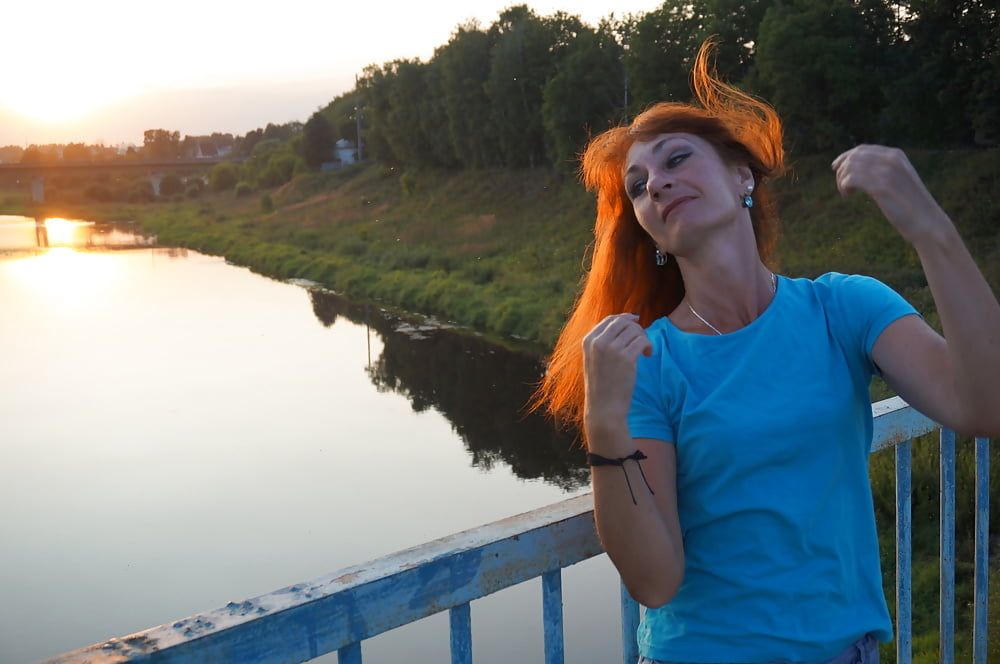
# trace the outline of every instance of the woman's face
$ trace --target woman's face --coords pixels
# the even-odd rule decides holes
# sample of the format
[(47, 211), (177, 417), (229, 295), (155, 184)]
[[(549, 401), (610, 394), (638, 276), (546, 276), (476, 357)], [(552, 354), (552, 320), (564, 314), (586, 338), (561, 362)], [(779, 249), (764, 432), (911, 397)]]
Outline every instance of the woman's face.
[(752, 184), (752, 174), (747, 166), (732, 166), (724, 162), (712, 145), (698, 136), (685, 133), (665, 133), (645, 142), (636, 142), (628, 152), (623, 176), (625, 188), (639, 222), (661, 250), (671, 254), (684, 255), (701, 243), (706, 234), (749, 212), (740, 203), (748, 184)]

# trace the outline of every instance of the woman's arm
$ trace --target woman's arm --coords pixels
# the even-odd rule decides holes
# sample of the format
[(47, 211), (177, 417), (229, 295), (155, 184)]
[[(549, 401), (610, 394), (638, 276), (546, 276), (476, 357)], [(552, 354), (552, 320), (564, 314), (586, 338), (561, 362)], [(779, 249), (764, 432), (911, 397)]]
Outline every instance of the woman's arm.
[(969, 253), (952, 222), (929, 193), (904, 154), (897, 149), (863, 145), (842, 154), (833, 163), (841, 193), (861, 190), (871, 195), (891, 223), (914, 246), (921, 261), (942, 324), (943, 338), (915, 316), (903, 317), (887, 327), (872, 349), (873, 360), (882, 370), (888, 384), (919, 411), (961, 433), (985, 436), (1000, 436), (1000, 305)]
[[(649, 458), (640, 461), (628, 460), (623, 467), (601, 466), (592, 468), (595, 522), (600, 539), (632, 597), (645, 606), (655, 608), (667, 603), (680, 587), (684, 570), (684, 555), (676, 501), (676, 462), (673, 445), (662, 441), (631, 438), (626, 420), (635, 383), (637, 355), (651, 351), (650, 342), (632, 315), (610, 316), (597, 325), (584, 341), (585, 389), (585, 432), (590, 452), (611, 458), (621, 458), (640, 450)], [(655, 496), (647, 489), (639, 469), (639, 462)]]
[[(682, 584), (684, 569), (684, 553), (676, 499), (676, 461), (674, 445), (663, 441), (648, 439), (630, 439), (626, 428), (616, 433), (609, 432), (597, 435), (601, 440), (595, 442), (605, 449), (616, 447), (613, 458), (625, 456), (639, 449), (648, 457), (642, 461), (642, 470), (655, 496), (647, 490), (636, 463), (628, 460), (624, 466), (632, 489), (630, 494), (622, 469), (614, 466), (592, 467), (592, 481), (595, 523), (600, 540), (633, 598), (646, 607), (656, 608), (670, 601)], [(631, 502), (633, 493), (637, 503)]]

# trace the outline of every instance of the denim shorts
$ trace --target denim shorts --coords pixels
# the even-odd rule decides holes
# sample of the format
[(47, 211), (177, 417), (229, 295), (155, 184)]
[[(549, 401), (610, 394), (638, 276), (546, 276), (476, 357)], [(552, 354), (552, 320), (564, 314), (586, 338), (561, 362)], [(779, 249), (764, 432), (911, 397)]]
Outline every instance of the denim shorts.
[[(869, 633), (852, 644), (839, 654), (830, 659), (805, 663), (791, 662), (787, 660), (773, 660), (762, 664), (879, 664), (879, 649), (878, 642), (873, 635)], [(661, 660), (653, 660), (640, 656), (637, 664), (685, 664), (685, 663)]]

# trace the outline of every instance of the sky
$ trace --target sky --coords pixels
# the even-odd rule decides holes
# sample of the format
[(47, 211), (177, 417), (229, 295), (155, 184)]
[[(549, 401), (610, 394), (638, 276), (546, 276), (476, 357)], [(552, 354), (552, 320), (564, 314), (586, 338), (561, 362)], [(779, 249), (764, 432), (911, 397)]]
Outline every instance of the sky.
[[(14, 2), (3, 7), (5, 61), (0, 66), (0, 146), (74, 142), (117, 144), (124, 142), (141, 143), (143, 129), (164, 128), (195, 136), (217, 131), (241, 134), (270, 122), (305, 121), (312, 112), (351, 87), (365, 65), (403, 58), (429, 59), (436, 47), (445, 44), (457, 25), (474, 18), (487, 28), (513, 0), (468, 0), (461, 2), (350, 2), (323, 0), (244, 1), (186, 0), (158, 3), (112, 0), (56, 0), (42, 3)], [(622, 0), (613, 5), (605, 0), (527, 1), (540, 16), (562, 9), (593, 25), (610, 13), (647, 12), (662, 3), (651, 0)]]

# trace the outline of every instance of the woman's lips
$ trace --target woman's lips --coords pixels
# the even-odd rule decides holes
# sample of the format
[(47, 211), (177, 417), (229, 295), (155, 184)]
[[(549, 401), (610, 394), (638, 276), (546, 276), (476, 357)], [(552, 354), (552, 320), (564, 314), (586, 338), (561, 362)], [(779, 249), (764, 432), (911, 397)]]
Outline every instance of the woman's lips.
[(667, 216), (674, 210), (691, 199), (692, 201), (694, 197), (689, 196), (685, 196), (677, 199), (670, 203), (664, 210), (662, 217), (663, 220), (666, 221)]

